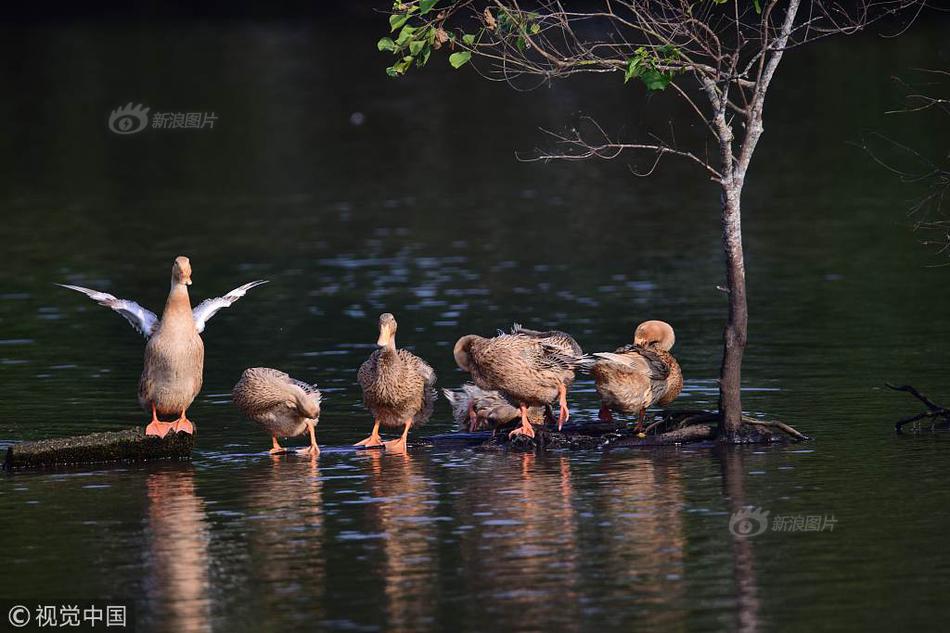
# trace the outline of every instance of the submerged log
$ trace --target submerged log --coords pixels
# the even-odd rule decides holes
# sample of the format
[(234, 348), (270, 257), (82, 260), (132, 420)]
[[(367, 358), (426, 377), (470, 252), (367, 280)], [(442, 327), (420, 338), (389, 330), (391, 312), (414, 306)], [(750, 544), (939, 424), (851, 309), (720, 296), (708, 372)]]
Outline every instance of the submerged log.
[[(566, 424), (560, 432), (549, 426), (535, 428), (535, 438), (529, 438), (520, 434), (508, 437), (510, 428), (506, 427), (493, 434), (489, 432), (465, 433), (459, 432), (432, 436), (425, 439), (434, 446), (455, 447), (473, 447), (480, 450), (542, 451), (548, 449), (585, 449), (608, 450), (619, 448), (647, 448), (687, 444), (709, 444), (719, 441), (718, 413), (701, 410), (666, 410), (658, 413), (642, 434), (637, 434), (632, 427), (623, 422), (609, 423), (599, 422)], [(739, 432), (730, 439), (730, 443), (744, 444), (801, 442), (810, 438), (784, 423), (743, 416)]]
[(60, 465), (129, 461), (139, 461), (169, 459), (189, 459), (196, 442), (196, 435), (170, 432), (163, 438), (145, 435), (143, 428), (133, 428), (115, 432), (103, 432), (71, 437), (17, 443), (8, 447), (4, 465), (5, 469), (39, 468)]

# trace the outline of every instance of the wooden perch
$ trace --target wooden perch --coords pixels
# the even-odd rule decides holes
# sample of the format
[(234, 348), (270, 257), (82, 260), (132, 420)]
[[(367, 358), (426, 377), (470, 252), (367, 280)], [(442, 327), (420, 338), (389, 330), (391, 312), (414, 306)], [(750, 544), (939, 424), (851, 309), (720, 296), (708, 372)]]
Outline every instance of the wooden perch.
[(140, 461), (164, 459), (189, 459), (196, 442), (196, 435), (171, 432), (163, 438), (146, 436), (143, 428), (133, 428), (115, 432), (103, 432), (80, 436), (17, 443), (8, 448), (4, 465), (5, 469), (38, 468), (59, 465), (128, 461)]
[[(493, 435), (489, 432), (469, 433), (449, 433), (425, 438), (428, 442), (436, 446), (466, 446), (486, 450), (511, 448), (515, 450), (582, 449), (643, 448), (718, 441), (719, 413), (701, 410), (664, 410), (655, 415), (656, 421), (646, 427), (644, 437), (638, 436), (625, 422), (613, 423), (594, 422), (586, 424), (569, 423), (559, 432), (548, 426), (544, 428), (536, 427), (534, 440), (518, 434), (509, 438), (507, 426)], [(776, 443), (811, 439), (785, 423), (742, 416), (743, 426), (737, 443)]]
[[(924, 395), (911, 385), (895, 385), (888, 383), (884, 384), (892, 390), (910, 393), (913, 397), (923, 403), (927, 410), (921, 413), (903, 418), (895, 423), (895, 429), (897, 433), (901, 433), (903, 426), (909, 423), (914, 423), (924, 419), (931, 419), (931, 431), (938, 427), (947, 428), (950, 424), (950, 409), (937, 404)], [(919, 429), (915, 424), (915, 428)]]

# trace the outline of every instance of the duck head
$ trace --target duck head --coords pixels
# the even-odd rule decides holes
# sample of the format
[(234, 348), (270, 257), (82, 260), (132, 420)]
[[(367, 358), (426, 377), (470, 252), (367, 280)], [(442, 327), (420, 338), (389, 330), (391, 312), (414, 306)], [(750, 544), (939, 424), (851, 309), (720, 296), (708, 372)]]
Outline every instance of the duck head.
[(656, 320), (652, 320), (641, 323), (637, 328), (634, 337), (634, 344), (646, 347), (655, 346), (661, 350), (668, 351), (672, 348), (675, 342), (675, 337), (673, 328), (667, 322)]
[(292, 388), (292, 397), (285, 403), (289, 408), (298, 412), (305, 417), (311, 419), (316, 419), (320, 412), (318, 404), (302, 389), (295, 385)]
[(397, 323), (394, 317), (391, 313), (385, 313), (380, 315), (378, 324), (379, 330), (377, 345), (382, 348), (395, 348), (395, 337), (397, 329)]
[(189, 258), (184, 256), (180, 256), (175, 259), (172, 270), (172, 284), (175, 285), (179, 284), (188, 285), (192, 285), (191, 277), (192, 271)]
[(466, 335), (459, 339), (454, 346), (453, 354), (456, 362), (459, 368), (465, 371), (471, 371), (472, 363), (470, 353), (471, 345), (482, 337), (475, 335)]

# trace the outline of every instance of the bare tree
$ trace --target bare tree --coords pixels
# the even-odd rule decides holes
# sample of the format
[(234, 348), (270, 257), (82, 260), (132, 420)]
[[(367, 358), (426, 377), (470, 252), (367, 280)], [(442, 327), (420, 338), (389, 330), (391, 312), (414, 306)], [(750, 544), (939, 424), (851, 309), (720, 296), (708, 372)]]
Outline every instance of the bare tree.
[(856, 33), (871, 22), (918, 2), (911, 0), (891, 0), (850, 2), (786, 0), (606, 0), (591, 2), (496, 0), (416, 0), (395, 3), (389, 19), (393, 36), (380, 39), (378, 49), (393, 52), (397, 61), (386, 72), (395, 77), (427, 62), (432, 51), (445, 47), (453, 51), (448, 59), (455, 68), (471, 63), (485, 77), (518, 85), (534, 77), (537, 83), (584, 73), (618, 73), (643, 83), (648, 90), (670, 90), (683, 100), (705, 128), (706, 142), (693, 149), (656, 136), (632, 142), (613, 139), (593, 121), (584, 130), (552, 135), (557, 151), (541, 153), (539, 159), (613, 158), (627, 151), (647, 152), (654, 156), (654, 165), (665, 156), (681, 157), (701, 169), (720, 188), (722, 240), (726, 263), (726, 291), (729, 303), (720, 376), (720, 439), (740, 442), (743, 422), (740, 392), (742, 358), (747, 339), (748, 315), (741, 224), (742, 195), (750, 163), (764, 129), (763, 116), (767, 93), (786, 50), (832, 35)]

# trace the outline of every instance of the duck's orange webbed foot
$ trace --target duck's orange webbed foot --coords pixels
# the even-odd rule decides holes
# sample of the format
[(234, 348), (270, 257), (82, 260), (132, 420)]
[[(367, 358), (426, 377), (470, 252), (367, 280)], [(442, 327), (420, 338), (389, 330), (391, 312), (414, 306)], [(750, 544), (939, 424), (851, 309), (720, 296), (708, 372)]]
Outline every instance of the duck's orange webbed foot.
[(163, 439), (173, 425), (169, 423), (158, 421), (156, 408), (153, 402), (152, 407), (152, 419), (145, 429), (146, 436), (155, 436)]
[(268, 451), (270, 455), (275, 455), (284, 453), (285, 449), (279, 445), (278, 439), (276, 435), (272, 435), (272, 448)]
[(309, 435), (310, 435), (311, 445), (305, 448), (296, 450), (298, 455), (308, 455), (312, 457), (316, 457), (320, 454), (320, 450), (316, 440), (315, 431), (313, 425), (308, 425)]
[(562, 384), (559, 387), (559, 406), (558, 431), (561, 431), (563, 424), (569, 420), (570, 416), (566, 398), (566, 386)]
[(526, 405), (522, 404), (520, 407), (521, 415), (521, 426), (513, 430), (509, 434), (509, 439), (516, 435), (520, 434), (530, 438), (535, 438), (535, 432), (528, 419)]
[(373, 429), (368, 437), (354, 444), (354, 446), (361, 446), (367, 448), (372, 448), (382, 446), (384, 446), (379, 434), (379, 422), (378, 420), (374, 422)]
[(189, 434), (194, 434), (194, 426), (191, 421), (186, 418), (183, 412), (182, 416), (171, 425), (171, 430), (175, 432), (183, 432)]
[(402, 454), (406, 454), (407, 450), (407, 436), (413, 420), (409, 419), (405, 424), (403, 433), (399, 439), (385, 442), (384, 446), (387, 453)]
[(145, 432), (146, 436), (155, 436), (160, 438), (164, 438), (174, 425), (170, 423), (161, 422), (157, 420), (154, 420), (146, 426)]

